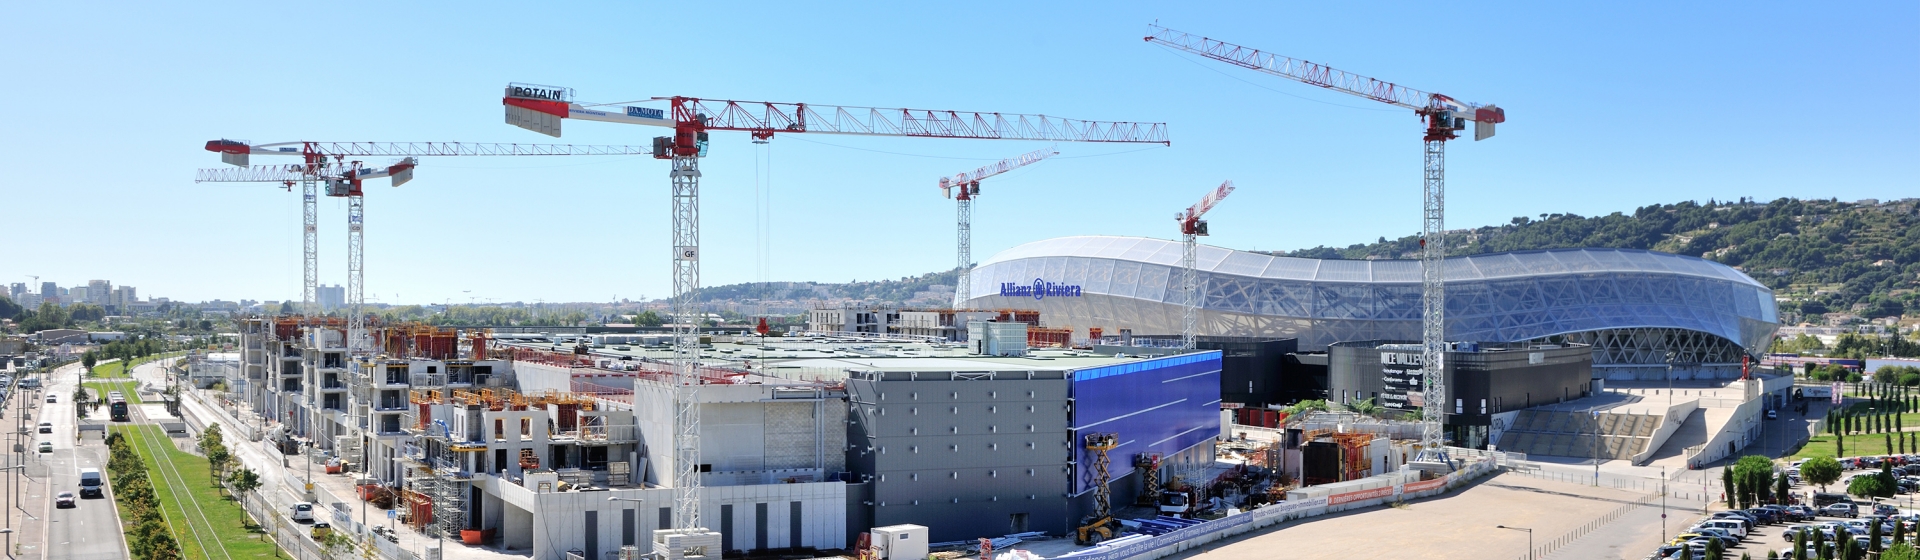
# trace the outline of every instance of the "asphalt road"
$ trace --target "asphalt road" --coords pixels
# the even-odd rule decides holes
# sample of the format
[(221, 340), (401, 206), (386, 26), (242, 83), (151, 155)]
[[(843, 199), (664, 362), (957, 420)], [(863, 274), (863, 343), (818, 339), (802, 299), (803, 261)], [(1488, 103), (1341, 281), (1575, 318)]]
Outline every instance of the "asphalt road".
[[(53, 506), (54, 493), (71, 490), (78, 497), (78, 471), (84, 467), (105, 469), (107, 450), (97, 434), (77, 443), (77, 422), (71, 401), (81, 369), (76, 365), (59, 369), (47, 380), (48, 386), (40, 395), (56, 395), (57, 403), (39, 403), (30, 426), (42, 421), (52, 421), (54, 434), (39, 434), (37, 429), (31, 431), (32, 442), (51, 441), (56, 449), (52, 454), (31, 453), (30, 466), (36, 460), (47, 467), (47, 488), (31, 499), (38, 500), (40, 511), (49, 512), (36, 540), (31, 535), (23, 539), (45, 543), (45, 556), (32, 556), (52, 559), (103, 560), (127, 558), (117, 511), (111, 500), (111, 486), (105, 497), (80, 499), (73, 508), (58, 509)], [(96, 415), (104, 423), (106, 411), (103, 406)]]

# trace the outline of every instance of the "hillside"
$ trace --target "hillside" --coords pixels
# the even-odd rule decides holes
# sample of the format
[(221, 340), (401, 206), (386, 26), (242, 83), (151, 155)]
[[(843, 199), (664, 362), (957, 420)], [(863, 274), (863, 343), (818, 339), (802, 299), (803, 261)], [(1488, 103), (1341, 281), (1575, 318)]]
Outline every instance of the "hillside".
[[(1869, 318), (1920, 314), (1920, 198), (1887, 202), (1781, 199), (1762, 204), (1751, 200), (1692, 202), (1646, 206), (1627, 213), (1588, 217), (1568, 213), (1512, 218), (1507, 224), (1448, 232), (1449, 254), (1460, 255), (1556, 248), (1595, 247), (1633, 248), (1699, 256), (1736, 267), (1790, 299), (1779, 306), (1786, 319), (1796, 323), (1802, 316), (1845, 311)], [(950, 290), (956, 281), (952, 270), (890, 280), (845, 283), (785, 282), (735, 284), (701, 289), (702, 300), (872, 299), (893, 304), (938, 305), (946, 298), (914, 298), (934, 285)], [(1275, 254), (1326, 259), (1417, 258), (1417, 235), (1338, 248), (1324, 246)]]
[(847, 298), (857, 300), (871, 298), (881, 302), (899, 304), (913, 301), (917, 293), (928, 291), (931, 286), (944, 286), (944, 295), (937, 299), (943, 303), (950, 297), (956, 281), (956, 271), (949, 270), (901, 278), (897, 280), (859, 281), (847, 283), (790, 282), (749, 283), (733, 284), (701, 288), (698, 296), (703, 300), (789, 300), (815, 298), (822, 299)]
[[(1920, 199), (1848, 202), (1783, 198), (1764, 204), (1749, 200), (1699, 203), (1691, 201), (1637, 208), (1631, 215), (1618, 212), (1605, 216), (1585, 217), (1573, 214), (1542, 214), (1538, 218), (1514, 217), (1508, 224), (1448, 232), (1449, 255), (1577, 247), (1633, 248), (1699, 256), (1738, 268), (1792, 300), (1781, 304), (1782, 313), (1810, 315), (1832, 312), (1853, 312), (1867, 318), (1920, 314)], [(1352, 259), (1417, 257), (1417, 235), (1342, 248), (1318, 247), (1279, 254), (1303, 257)]]

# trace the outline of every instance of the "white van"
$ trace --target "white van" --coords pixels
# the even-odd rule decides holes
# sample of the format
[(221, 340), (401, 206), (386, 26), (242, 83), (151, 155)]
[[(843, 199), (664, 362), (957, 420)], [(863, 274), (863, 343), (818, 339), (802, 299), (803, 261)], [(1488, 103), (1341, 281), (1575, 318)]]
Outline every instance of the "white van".
[(1744, 539), (1748, 533), (1744, 523), (1731, 520), (1711, 520), (1700, 523), (1697, 527), (1713, 528), (1723, 530), (1737, 538)]
[(80, 494), (82, 498), (91, 497), (99, 498), (103, 496), (103, 478), (99, 469), (95, 468), (81, 468), (79, 478)]
[(290, 517), (293, 521), (298, 522), (304, 521), (309, 522), (313, 521), (313, 505), (308, 502), (299, 502), (292, 505), (290, 509)]

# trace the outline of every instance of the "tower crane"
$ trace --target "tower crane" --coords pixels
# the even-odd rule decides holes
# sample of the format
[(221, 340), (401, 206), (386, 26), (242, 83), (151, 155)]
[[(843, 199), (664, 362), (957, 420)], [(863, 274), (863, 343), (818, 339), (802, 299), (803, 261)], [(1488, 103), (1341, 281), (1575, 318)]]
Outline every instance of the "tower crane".
[[(354, 356), (372, 354), (371, 340), (365, 325), (364, 300), (364, 216), (363, 181), (381, 177), (392, 177), (396, 187), (410, 179), (419, 156), (554, 156), (577, 155), (641, 155), (649, 152), (641, 147), (545, 144), (435, 142), (291, 142), (255, 145), (235, 140), (207, 141), (206, 150), (220, 153), (223, 162), (243, 168), (200, 171), (198, 182), (218, 182), (272, 180), (291, 186), (295, 181), (303, 184), (304, 206), (304, 294), (307, 313), (311, 312), (317, 287), (317, 189), (324, 182), (327, 196), (347, 197), (349, 204), (348, 354)], [(459, 489), (449, 484), (435, 485), (435, 519), (445, 533), (464, 522), (464, 500)], [(302, 163), (277, 166), (249, 166), (251, 155), (301, 156)], [(357, 162), (345, 162), (345, 158), (395, 156), (406, 158), (398, 164), (382, 168), (363, 167)], [(357, 369), (360, 363), (356, 360), (349, 362)], [(363, 455), (356, 463), (365, 463)]]
[(391, 165), (383, 167), (367, 167), (356, 161), (311, 166), (304, 164), (251, 166), (233, 169), (202, 169), (196, 175), (196, 182), (270, 182), (284, 184), (290, 191), (293, 183), (311, 181), (325, 183), (325, 196), (346, 198), (348, 202), (349, 266), (347, 298), (349, 306), (348, 350), (350, 354), (358, 355), (370, 347), (363, 341), (367, 334), (362, 307), (364, 288), (364, 201), (363, 181), (389, 177), (394, 188), (411, 181), (417, 158), (407, 157)]
[(1175, 219), (1179, 224), (1183, 239), (1183, 256), (1181, 272), (1181, 286), (1184, 296), (1184, 312), (1182, 334), (1182, 348), (1186, 350), (1196, 349), (1198, 310), (1200, 303), (1200, 293), (1197, 269), (1197, 237), (1209, 235), (1208, 222), (1199, 218), (1235, 190), (1232, 180), (1228, 180), (1183, 212), (1176, 213)]
[(1444, 372), (1445, 342), (1444, 299), (1444, 148), (1470, 120), (1475, 124), (1474, 140), (1483, 140), (1494, 136), (1496, 125), (1505, 121), (1504, 110), (1494, 105), (1467, 103), (1443, 94), (1426, 92), (1313, 63), (1152, 25), (1144, 41), (1166, 46), (1222, 62), (1412, 110), (1423, 122), (1424, 161), (1422, 238), (1422, 411), (1425, 424), (1418, 461), (1446, 465), (1444, 423), (1448, 403)]
[[(346, 297), (350, 312), (347, 344), (350, 354), (364, 354), (369, 349), (363, 311), (364, 299), (364, 201), (359, 182), (373, 178), (393, 176), (395, 188), (408, 181), (419, 156), (556, 156), (579, 155), (645, 155), (648, 150), (634, 146), (498, 143), (430, 142), (284, 142), (254, 145), (245, 141), (224, 139), (206, 142), (205, 150), (221, 154), (222, 161), (240, 168), (200, 170), (195, 182), (282, 182), (290, 188), (295, 181), (303, 186), (303, 313), (313, 314), (318, 284), (317, 247), (317, 200), (322, 183), (326, 184), (327, 196), (348, 198), (349, 210), (349, 277)], [(344, 158), (386, 156), (407, 158), (389, 168), (366, 168)], [(251, 155), (299, 156), (303, 163), (271, 166), (250, 166)]]
[[(957, 310), (962, 308), (970, 291), (970, 272), (972, 268), (971, 247), (972, 200), (980, 194), (979, 184), (981, 180), (1032, 164), (1059, 154), (1054, 146), (1000, 161), (994, 164), (980, 167), (971, 172), (960, 173), (950, 178), (943, 177), (938, 180), (943, 195), (956, 199), (957, 217), (957, 277), (953, 308)], [(956, 195), (951, 192), (956, 186), (960, 190)]]
[(699, 282), (699, 159), (707, 154), (710, 131), (742, 131), (763, 142), (780, 133), (840, 134), (845, 135), (1170, 144), (1165, 123), (1085, 121), (1040, 115), (901, 109), (705, 99), (681, 96), (652, 98), (670, 104), (668, 109), (624, 105), (620, 110), (602, 110), (575, 103), (572, 88), (510, 83), (505, 87), (503, 101), (506, 123), (559, 138), (564, 120), (573, 119), (673, 128), (673, 135), (653, 138), (653, 158), (671, 160), (673, 311), (677, 317), (673, 347), (675, 375), (674, 529), (688, 535), (700, 528), (699, 430), (696, 326), (689, 320)]

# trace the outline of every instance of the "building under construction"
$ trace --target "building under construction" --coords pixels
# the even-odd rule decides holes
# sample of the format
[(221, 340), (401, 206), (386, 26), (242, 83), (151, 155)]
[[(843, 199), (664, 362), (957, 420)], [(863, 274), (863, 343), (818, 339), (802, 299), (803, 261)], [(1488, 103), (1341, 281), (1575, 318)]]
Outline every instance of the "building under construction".
[[(994, 314), (993, 345), (961, 345), (879, 333), (872, 338), (708, 336), (700, 349), (699, 390), (703, 524), (720, 534), (724, 551), (845, 549), (870, 527), (909, 522), (928, 526), (941, 541), (1030, 531), (1064, 534), (1093, 506), (1094, 464), (1073, 442), (1081, 429), (1118, 434), (1111, 468), (1115, 500), (1131, 501), (1145, 471), (1167, 485), (1206, 476), (1219, 430), (1219, 351), (1144, 358), (1024, 345), (1030, 323)], [(349, 360), (340, 321), (283, 317), (244, 321), (245, 373), (256, 409), (280, 421), (286, 436), (332, 458), (342, 475), (364, 480), (363, 497), (391, 507), (406, 525), (452, 542), (531, 552), (534, 558), (562, 558), (572, 550), (593, 559), (629, 546), (649, 551), (651, 531), (672, 526), (674, 384), (667, 350), (642, 339), (596, 348), (591, 339), (519, 333), (509, 336), (415, 325), (374, 325), (368, 333), (373, 354)], [(1159, 469), (1135, 469), (1135, 455), (1159, 457)]]

